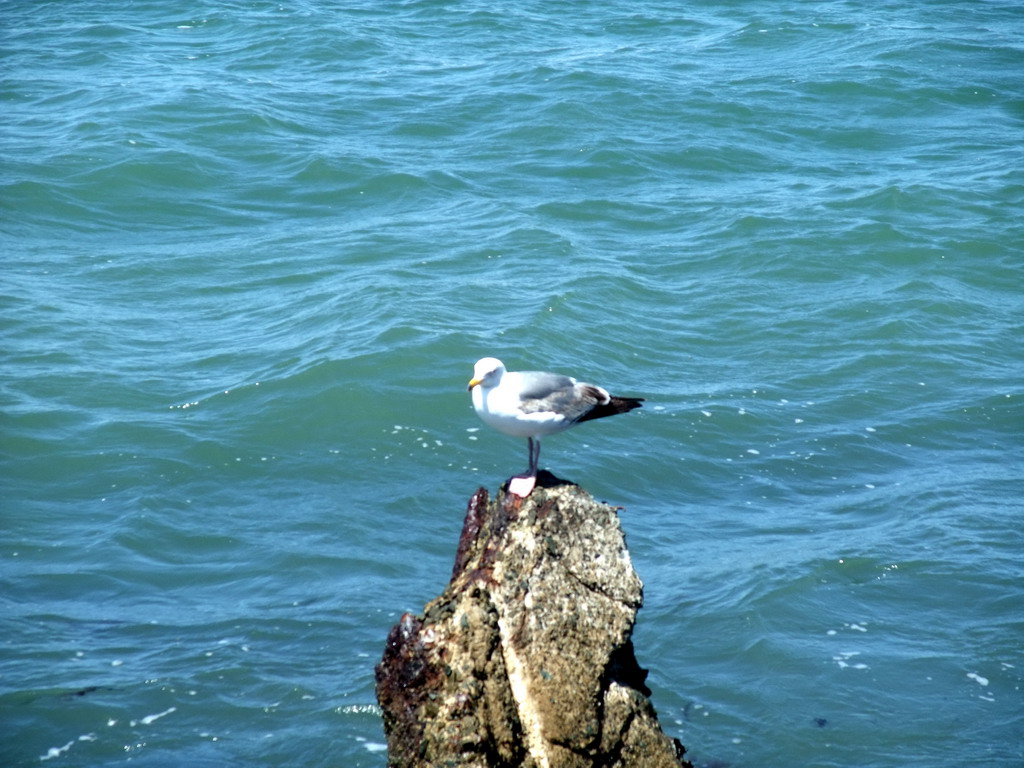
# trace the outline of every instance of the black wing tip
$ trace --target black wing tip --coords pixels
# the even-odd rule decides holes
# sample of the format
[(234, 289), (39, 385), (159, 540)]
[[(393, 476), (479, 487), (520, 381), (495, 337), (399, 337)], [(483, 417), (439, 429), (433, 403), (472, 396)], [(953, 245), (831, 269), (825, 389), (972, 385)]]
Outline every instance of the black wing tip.
[(628, 412), (636, 408), (642, 407), (643, 398), (628, 398), (611, 396), (608, 402), (603, 404), (597, 405), (578, 419), (576, 423), (610, 416)]
[(616, 397), (612, 397), (610, 403), (621, 409), (619, 412), (627, 412), (636, 408), (642, 407), (642, 403), (645, 402), (645, 398)]

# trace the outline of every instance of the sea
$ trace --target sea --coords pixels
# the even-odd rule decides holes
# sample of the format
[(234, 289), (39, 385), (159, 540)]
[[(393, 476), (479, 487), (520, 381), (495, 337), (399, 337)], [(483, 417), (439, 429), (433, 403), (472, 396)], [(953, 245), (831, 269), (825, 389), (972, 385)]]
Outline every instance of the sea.
[(616, 507), (646, 596), (632, 638), (663, 728), (704, 768), (1021, 768), (1024, 756), (1024, 5), (1006, 0), (516, 2), (255, 0), (211, 2), (5, 0), (0, 48), (0, 766), (384, 768), (387, 748), (373, 680), (389, 628), (445, 589), (469, 497), (526, 469), (526, 443), (488, 429), (475, 417), (466, 386), (478, 357), (497, 356), (512, 370), (555, 370), (645, 401), (643, 409), (546, 438), (540, 464)]

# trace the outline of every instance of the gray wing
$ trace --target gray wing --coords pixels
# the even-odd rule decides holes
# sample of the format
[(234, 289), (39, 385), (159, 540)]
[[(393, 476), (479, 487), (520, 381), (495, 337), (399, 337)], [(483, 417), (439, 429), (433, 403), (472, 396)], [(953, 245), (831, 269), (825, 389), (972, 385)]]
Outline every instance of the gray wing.
[(522, 380), (519, 396), (523, 402), (521, 409), (524, 413), (547, 412), (556, 412), (573, 422), (582, 418), (606, 398), (604, 393), (592, 385), (580, 383), (567, 376), (552, 373), (527, 371), (520, 373)]
[(542, 400), (560, 392), (570, 391), (574, 388), (575, 380), (568, 376), (552, 373), (536, 371), (520, 371), (521, 383), (519, 397), (524, 400)]

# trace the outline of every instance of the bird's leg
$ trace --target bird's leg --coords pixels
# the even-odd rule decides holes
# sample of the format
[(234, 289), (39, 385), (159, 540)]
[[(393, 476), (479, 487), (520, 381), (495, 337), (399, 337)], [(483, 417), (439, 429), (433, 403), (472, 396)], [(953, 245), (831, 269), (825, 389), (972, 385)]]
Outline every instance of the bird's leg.
[(509, 484), (509, 492), (524, 498), (530, 495), (536, 484), (538, 469), (540, 446), (539, 438), (535, 440), (533, 437), (528, 437), (529, 464), (528, 473), (524, 476), (517, 476), (510, 479)]

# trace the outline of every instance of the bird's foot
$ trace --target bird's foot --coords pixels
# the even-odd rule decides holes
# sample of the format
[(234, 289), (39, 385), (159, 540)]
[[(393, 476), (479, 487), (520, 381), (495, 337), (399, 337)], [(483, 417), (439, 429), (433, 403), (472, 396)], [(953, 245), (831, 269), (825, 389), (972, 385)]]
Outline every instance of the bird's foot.
[(537, 478), (534, 476), (516, 476), (511, 478), (508, 483), (508, 489), (509, 493), (525, 498), (531, 494), (535, 487)]

